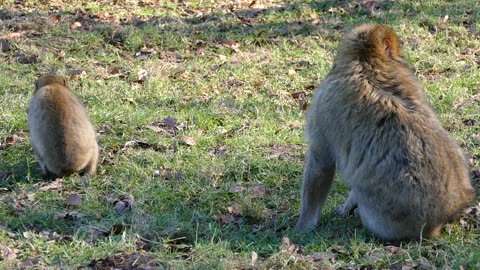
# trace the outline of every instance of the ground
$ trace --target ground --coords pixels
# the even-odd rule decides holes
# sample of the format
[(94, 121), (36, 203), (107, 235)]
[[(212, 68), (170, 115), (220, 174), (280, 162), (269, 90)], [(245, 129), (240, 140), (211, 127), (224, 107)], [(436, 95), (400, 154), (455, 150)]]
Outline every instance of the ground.
[[(474, 187), (480, 192), (480, 3), (476, 1), (363, 1), (254, 1), (164, 1), (142, 0), (117, 1), (3, 0), (0, 8), (0, 269), (76, 268), (81, 269), (480, 269), (480, 206), (477, 198), (460, 219), (448, 225), (439, 239), (408, 242), (393, 245), (371, 237), (354, 217), (337, 218), (332, 211), (347, 197), (348, 188), (340, 179), (336, 179), (322, 215), (320, 226), (312, 232), (296, 233), (293, 229), (299, 213), (300, 186), (306, 145), (303, 135), (305, 116), (312, 94), (329, 70), (342, 32), (364, 22), (384, 23), (392, 27), (401, 38), (405, 57), (424, 88), (428, 99), (446, 128), (468, 154)], [(81, 99), (96, 129), (101, 150), (98, 172), (94, 178), (82, 178), (77, 175), (44, 182), (30, 143), (26, 115), (35, 79), (46, 72), (56, 72), (67, 77), (70, 87)]]

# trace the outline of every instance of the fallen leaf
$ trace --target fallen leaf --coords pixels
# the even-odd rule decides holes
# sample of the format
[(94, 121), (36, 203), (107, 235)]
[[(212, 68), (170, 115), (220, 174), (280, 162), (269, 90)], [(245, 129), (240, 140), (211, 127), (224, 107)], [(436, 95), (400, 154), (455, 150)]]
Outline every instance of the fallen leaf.
[(165, 59), (171, 61), (178, 62), (176, 63), (181, 62), (183, 61), (183, 57), (177, 52), (173, 50), (166, 50), (160, 52), (160, 59)]
[(74, 22), (71, 26), (72, 29), (77, 29), (83, 26), (82, 25), (80, 22), (76, 21), (77, 22)]
[(222, 156), (226, 154), (227, 152), (227, 148), (226, 146), (222, 146), (218, 148), (214, 148), (208, 153), (212, 156)]
[(79, 77), (86, 74), (85, 70), (81, 69), (71, 69), (73, 70), (69, 70), (68, 73), (71, 78), (75, 77)]
[(66, 204), (67, 208), (69, 206), (80, 206), (82, 204), (82, 200), (80, 196), (81, 195), (75, 194), (71, 194), (68, 198)]
[(154, 131), (155, 132), (159, 133), (163, 131), (164, 131), (166, 130), (162, 128), (157, 125), (157, 123), (152, 123), (154, 124), (146, 125), (146, 129), (147, 128)]
[(297, 63), (298, 67), (302, 68), (306, 68), (311, 66), (311, 63), (309, 61), (305, 60), (302, 60)]
[(229, 87), (236, 88), (238, 88), (244, 85), (244, 82), (234, 79), (232, 80), (230, 80), (226, 81), (226, 85)]
[(230, 48), (234, 51), (238, 53), (241, 52), (240, 47), (240, 43), (235, 43), (231, 45)]
[(115, 209), (117, 213), (123, 213), (127, 211), (127, 205), (126, 203), (122, 201), (118, 201), (115, 205)]
[(100, 236), (105, 234), (106, 233), (98, 230), (99, 229), (93, 228), (89, 228), (88, 231), (88, 237), (84, 240), (88, 243), (90, 243), (94, 241)]
[(169, 116), (163, 120), (162, 123), (164, 127), (171, 128), (173, 129), (174, 128), (177, 126), (177, 121), (176, 119)]
[(475, 24), (469, 24), (467, 28), (470, 34), (475, 35), (479, 34), (478, 33), (478, 30), (477, 32)]
[(89, 12), (84, 9), (84, 8), (81, 7), (76, 9), (74, 14), (76, 15), (74, 16), (81, 17), (86, 17), (90, 16)]
[(301, 156), (303, 152), (302, 150), (303, 150), (301, 145), (287, 145), (271, 144), (267, 146), (266, 145), (266, 149), (265, 153), (268, 154), (267, 159), (275, 159), (293, 161), (298, 161), (302, 159)]
[(81, 215), (78, 211), (74, 211), (67, 210), (60, 212), (54, 214), (54, 218), (59, 219), (68, 219), (73, 220), (81, 218), (84, 215)]
[(442, 23), (446, 23), (449, 19), (449, 15), (447, 15), (449, 14), (445, 15), (442, 21)]
[(280, 211), (273, 209), (266, 209), (262, 211), (264, 212), (263, 213), (266, 217), (271, 218), (275, 217), (278, 213)]
[(228, 58), (224, 55), (219, 54), (218, 57), (219, 57), (221, 61), (226, 61), (227, 59)]
[(459, 221), (461, 226), (466, 229), (470, 227), (476, 228), (480, 228), (480, 202), (476, 205), (467, 207), (464, 211)]
[(151, 148), (152, 146), (152, 145), (140, 140), (133, 140), (131, 141), (127, 141), (122, 148), (122, 150), (124, 150), (130, 147), (135, 148), (140, 148), (144, 149)]
[(0, 36), (0, 39), (14, 39), (22, 37), (27, 31), (22, 31), (20, 32), (14, 32)]
[(104, 11), (106, 12), (103, 12), (99, 14), (98, 15), (99, 18), (104, 20), (108, 20), (112, 17), (111, 16), (108, 12)]
[(300, 110), (305, 111), (307, 110), (308, 106), (308, 102), (304, 99), (299, 99), (299, 106)]
[(39, 62), (39, 57), (36, 55), (27, 55), (23, 53), (20, 53), (14, 56), (17, 57), (17, 62), (21, 64), (35, 64)]
[(233, 215), (227, 214), (222, 214), (218, 216), (213, 216), (213, 219), (218, 222), (222, 224), (229, 224), (235, 222), (235, 217)]
[(391, 254), (393, 254), (398, 253), (401, 249), (401, 248), (396, 246), (390, 245), (392, 246), (385, 246), (385, 251), (386, 251)]
[(16, 144), (18, 142), (16, 141), (21, 141), (26, 139), (27, 138), (26, 134), (22, 131), (18, 131), (13, 134), (6, 137), (5, 139), (5, 143), (8, 145), (12, 146)]
[(103, 134), (109, 133), (113, 133), (113, 131), (110, 123), (106, 122), (103, 124), (102, 125), (98, 131), (98, 134), (102, 135)]
[(152, 48), (142, 47), (136, 54), (135, 52), (135, 57), (141, 59), (142, 59), (153, 56), (157, 54), (156, 48)]
[(55, 14), (52, 18), (54, 21), (59, 22), (62, 20), (62, 16), (58, 14), (56, 16)]
[(26, 196), (26, 195), (25, 191), (23, 191), (17, 195), (16, 199), (21, 200), (25, 198)]
[(178, 173), (176, 173), (174, 178), (174, 182), (178, 183), (184, 180), (185, 174), (180, 172)]
[(108, 256), (108, 257), (92, 261), (90, 264), (93, 269), (138, 269), (149, 270), (160, 269), (156, 261), (152, 256), (147, 253), (143, 252), (137, 252), (133, 253), (124, 254)]
[(64, 239), (66, 236), (58, 234), (58, 233), (54, 231), (52, 232), (45, 230), (40, 233), (40, 234), (42, 238), (47, 240), (50, 241), (56, 241), (62, 239)]
[(350, 255), (351, 254), (351, 250), (350, 252), (346, 247), (338, 245), (333, 245), (331, 248), (331, 249), (333, 252), (342, 254), (346, 255)]
[(162, 177), (166, 180), (170, 180), (174, 178), (175, 173), (174, 169), (168, 167), (164, 167), (162, 166), (161, 168), (155, 171), (154, 170), (154, 175), (157, 175)]
[(147, 80), (148, 76), (148, 71), (143, 69), (142, 69), (138, 71), (137, 75), (138, 77), (138, 81), (136, 82), (142, 82), (142, 83)]
[(102, 156), (100, 163), (100, 164), (105, 165), (105, 164), (110, 165), (114, 165), (116, 162), (115, 157), (116, 157), (114, 153), (110, 152), (105, 152), (105, 154), (100, 156)]
[(186, 144), (187, 145), (192, 146), (196, 145), (196, 142), (194, 138), (192, 137), (187, 137), (187, 136), (183, 138), (182, 142)]
[(300, 91), (300, 92), (293, 93), (291, 94), (292, 98), (297, 99), (299, 103), (299, 106), (300, 110), (306, 110), (308, 106), (308, 102), (306, 100), (306, 93), (304, 91)]
[(187, 236), (179, 236), (181, 237), (177, 237), (172, 239), (166, 239), (164, 240), (164, 244), (172, 245), (176, 245), (180, 243), (184, 243), (187, 239)]
[(286, 236), (285, 235), (282, 239), (282, 244), (280, 248), (280, 252), (283, 254), (285, 254), (295, 256), (295, 257), (300, 255), (300, 257), (302, 253), (303, 255), (303, 251), (299, 245), (292, 243), (288, 237)]
[(331, 252), (316, 252), (310, 255), (309, 255), (312, 259), (314, 261), (328, 261), (335, 262), (335, 254)]
[(242, 213), (242, 210), (240, 205), (235, 203), (234, 205), (227, 207), (228, 212), (232, 214), (239, 215), (243, 214)]
[(297, 99), (301, 98), (306, 96), (306, 93), (304, 91), (300, 91), (300, 92), (291, 93), (292, 98)]
[(26, 238), (24, 239), (28, 239), (32, 238), (32, 235), (30, 231), (26, 231), (21, 234)]
[(295, 76), (296, 75), (296, 71), (292, 68), (291, 67), (288, 71), (288, 76)]
[(17, 255), (20, 251), (17, 249), (13, 249), (5, 245), (1, 244), (0, 245), (0, 252), (2, 256), (4, 261), (11, 261), (16, 259), (17, 257)]
[(205, 54), (205, 48), (201, 47), (197, 47), (195, 50), (195, 55), (197, 55), (204, 56)]
[(37, 266), (39, 262), (42, 258), (41, 256), (38, 256), (34, 257), (30, 257), (23, 261), (21, 265), (22, 265), (21, 269), (34, 269), (34, 266)]
[(115, 209), (117, 213), (122, 214), (132, 209), (134, 204), (134, 200), (133, 197), (129, 196), (123, 196), (123, 195), (118, 199), (113, 200), (113, 203), (115, 207)]
[(256, 263), (258, 259), (258, 254), (254, 251), (252, 251), (250, 255), (251, 257), (251, 265), (254, 266), (255, 266)]
[(111, 76), (109, 76), (108, 79), (112, 78), (116, 78), (117, 77), (121, 79), (125, 79), (130, 75), (130, 71), (126, 70), (128, 69), (121, 68), (117, 66), (115, 66), (111, 68), (109, 72), (113, 75)]
[(132, 98), (122, 98), (122, 101), (127, 102), (133, 105), (137, 105), (137, 102)]
[(192, 246), (187, 244), (175, 244), (165, 243), (167, 244), (163, 244), (162, 247), (173, 251), (187, 251), (191, 250)]
[(342, 8), (332, 7), (328, 9), (328, 12), (333, 13), (335, 13), (346, 14), (346, 13), (345, 9)]
[(254, 83), (254, 87), (257, 89), (258, 89), (264, 86), (264, 82), (262, 81), (257, 81)]
[(251, 198), (263, 198), (267, 193), (266, 187), (263, 185), (256, 185), (258, 186), (253, 186), (248, 189), (251, 194), (250, 195)]
[(168, 117), (160, 121), (156, 121), (151, 124), (147, 125), (146, 127), (156, 132), (161, 133), (166, 133), (171, 135), (174, 136), (176, 135), (176, 130), (183, 130), (187, 128), (187, 124), (188, 123), (184, 122), (180, 124), (178, 122), (175, 118), (168, 116)]
[(232, 193), (237, 193), (243, 191), (244, 191), (247, 189), (240, 184), (236, 183), (231, 187), (230, 186), (229, 192)]
[(47, 185), (38, 189), (41, 191), (45, 191), (59, 189), (63, 187), (63, 183), (62, 185), (63, 179), (61, 178), (56, 178), (54, 181)]

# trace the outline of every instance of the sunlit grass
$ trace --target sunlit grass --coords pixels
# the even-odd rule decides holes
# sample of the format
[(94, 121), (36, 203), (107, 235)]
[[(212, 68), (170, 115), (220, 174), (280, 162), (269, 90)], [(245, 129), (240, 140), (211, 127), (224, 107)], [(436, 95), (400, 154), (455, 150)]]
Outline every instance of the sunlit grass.
[[(346, 198), (348, 187), (337, 179), (326, 203), (320, 226), (314, 232), (298, 234), (292, 231), (298, 216), (300, 185), (306, 144), (303, 137), (305, 114), (291, 94), (304, 91), (309, 102), (312, 93), (330, 69), (339, 39), (345, 30), (364, 22), (386, 23), (394, 28), (402, 39), (405, 56), (424, 87), (427, 97), (444, 125), (471, 156), (473, 169), (480, 166), (479, 113), (479, 66), (478, 62), (480, 7), (476, 1), (457, 1), (455, 6), (448, 1), (413, 2), (409, 1), (375, 2), (373, 7), (364, 2), (307, 1), (299, 2), (269, 1), (197, 1), (183, 2), (127, 1), (122, 5), (106, 1), (60, 1), (56, 4), (39, 1), (3, 1), (0, 13), (0, 36), (18, 32), (19, 37), (9, 38), (10, 50), (0, 53), (0, 245), (11, 249), (14, 255), (2, 258), (2, 268), (26, 267), (33, 262), (40, 268), (89, 266), (110, 261), (131, 266), (137, 255), (162, 267), (197, 269), (282, 268), (305, 269), (326, 267), (341, 268), (389, 268), (414, 267), (479, 269), (478, 223), (452, 223), (438, 240), (403, 243), (398, 247), (392, 247), (373, 239), (353, 216), (343, 220), (336, 217), (332, 210)], [(84, 185), (78, 176), (66, 177), (58, 188), (46, 188), (50, 183), (43, 181), (29, 141), (26, 114), (35, 78), (54, 69), (69, 79), (70, 88), (81, 98), (96, 129), (102, 149), (98, 174)], [(84, 200), (79, 207), (66, 207), (66, 199), (75, 192)], [(303, 256), (282, 246), (283, 236), (289, 237)], [(177, 120), (173, 128), (161, 126), (168, 117)], [(25, 62), (32, 54), (38, 61)], [(119, 211), (119, 205), (125, 205), (126, 211)]]

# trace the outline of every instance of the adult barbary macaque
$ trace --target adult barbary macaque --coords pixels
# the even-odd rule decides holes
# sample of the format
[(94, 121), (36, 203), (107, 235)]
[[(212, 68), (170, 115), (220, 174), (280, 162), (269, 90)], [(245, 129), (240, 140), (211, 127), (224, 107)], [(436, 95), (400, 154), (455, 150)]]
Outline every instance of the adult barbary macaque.
[(79, 100), (67, 87), (66, 79), (58, 75), (49, 74), (43, 76), (36, 80), (34, 94), (31, 100), (28, 115), (28, 124), (30, 132), (30, 136), (34, 151), (38, 158), (43, 173), (45, 178), (64, 177), (76, 172), (82, 174), (94, 175), (96, 171), (98, 155), (99, 150), (94, 129), (88, 117)]
[(385, 240), (433, 238), (438, 236), (444, 224), (456, 218), (461, 211), (474, 198), (474, 190), (470, 182), (468, 169), (461, 149), (442, 126), (434, 111), (430, 107), (418, 82), (404, 59), (397, 36), (391, 28), (381, 25), (360, 25), (346, 34), (338, 50), (333, 67), (315, 94), (307, 118), (306, 136), (309, 143), (305, 164), (301, 195), (301, 211), (296, 230), (312, 229), (317, 226), (324, 203), (329, 191), (336, 171), (350, 185), (351, 190), (347, 200), (337, 211), (340, 215), (347, 215), (355, 209), (362, 223), (370, 232)]

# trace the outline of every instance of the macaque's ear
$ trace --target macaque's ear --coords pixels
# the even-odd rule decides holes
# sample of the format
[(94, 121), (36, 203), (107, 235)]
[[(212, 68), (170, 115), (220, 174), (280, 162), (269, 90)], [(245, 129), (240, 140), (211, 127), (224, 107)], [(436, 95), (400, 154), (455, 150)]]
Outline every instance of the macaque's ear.
[(383, 45), (385, 53), (390, 56), (392, 56), (392, 52), (390, 42), (388, 39), (384, 39), (383, 41)]

